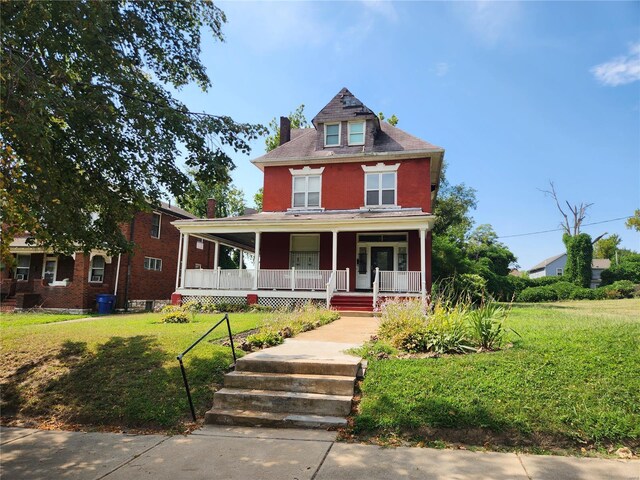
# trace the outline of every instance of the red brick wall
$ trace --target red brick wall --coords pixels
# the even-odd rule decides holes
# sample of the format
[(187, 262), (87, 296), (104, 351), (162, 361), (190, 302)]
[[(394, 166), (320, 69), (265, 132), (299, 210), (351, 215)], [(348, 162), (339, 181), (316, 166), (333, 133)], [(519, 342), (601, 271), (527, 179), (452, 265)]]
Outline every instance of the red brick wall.
[[(321, 206), (327, 210), (346, 209), (356, 209), (364, 206), (364, 172), (361, 165), (374, 165), (379, 162), (326, 164), (322, 176)], [(398, 205), (404, 207), (418, 207), (428, 213), (431, 208), (430, 158), (416, 160), (390, 161), (384, 163), (391, 165), (397, 163), (401, 163), (397, 173), (398, 189)], [(264, 211), (285, 211), (292, 206), (292, 179), (289, 168), (303, 168), (302, 164), (294, 167), (286, 166), (264, 167), (264, 188), (263, 207)]]

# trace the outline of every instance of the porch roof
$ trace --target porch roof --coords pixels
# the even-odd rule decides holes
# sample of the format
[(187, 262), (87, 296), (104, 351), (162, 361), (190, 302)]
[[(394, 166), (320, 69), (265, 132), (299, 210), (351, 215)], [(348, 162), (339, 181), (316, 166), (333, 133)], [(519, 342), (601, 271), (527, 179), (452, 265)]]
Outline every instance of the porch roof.
[(377, 210), (306, 211), (264, 212), (243, 216), (208, 219), (181, 220), (171, 223), (184, 233), (213, 233), (218, 234), (231, 233), (280, 232), (298, 232), (302, 231), (315, 232), (348, 231), (390, 231), (423, 229), (428, 230), (432, 228), (436, 218), (432, 213), (424, 212), (417, 208)]

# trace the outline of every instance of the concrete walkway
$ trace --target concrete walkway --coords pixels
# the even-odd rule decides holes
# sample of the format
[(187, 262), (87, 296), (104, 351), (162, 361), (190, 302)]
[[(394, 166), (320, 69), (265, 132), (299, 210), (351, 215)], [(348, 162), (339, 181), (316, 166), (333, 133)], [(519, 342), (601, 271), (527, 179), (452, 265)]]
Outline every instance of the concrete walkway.
[(147, 478), (157, 480), (243, 479), (312, 480), (358, 479), (501, 480), (640, 480), (640, 461), (545, 456), (402, 447), (384, 448), (368, 445), (335, 443), (335, 433), (325, 431), (214, 426), (208, 426), (187, 436), (134, 435), (49, 431), (0, 427), (0, 476), (7, 479), (22, 480), (57, 479), (106, 480)]

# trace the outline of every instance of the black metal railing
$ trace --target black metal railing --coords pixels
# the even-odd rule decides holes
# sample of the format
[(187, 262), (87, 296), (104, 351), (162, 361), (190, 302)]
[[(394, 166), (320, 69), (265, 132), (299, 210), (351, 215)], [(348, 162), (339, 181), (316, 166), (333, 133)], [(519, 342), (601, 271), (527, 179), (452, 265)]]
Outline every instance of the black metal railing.
[(183, 357), (190, 351), (214, 330), (224, 322), (226, 321), (229, 339), (233, 357), (234, 367), (237, 360), (230, 325), (228, 314), (225, 314), (225, 316), (183, 352), (176, 357), (179, 362), (181, 371), (188, 399), (192, 416), (194, 422), (196, 422), (196, 415), (188, 382), (183, 362)]

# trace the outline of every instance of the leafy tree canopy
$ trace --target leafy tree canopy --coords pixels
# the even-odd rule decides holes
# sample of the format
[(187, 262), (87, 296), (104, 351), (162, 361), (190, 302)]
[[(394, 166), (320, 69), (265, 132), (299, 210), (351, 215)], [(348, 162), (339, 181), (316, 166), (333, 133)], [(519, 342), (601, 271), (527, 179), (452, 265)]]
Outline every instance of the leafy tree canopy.
[(395, 127), (399, 122), (399, 121), (398, 117), (394, 114), (392, 114), (392, 116), (388, 118), (386, 118), (383, 112), (379, 112), (378, 114), (378, 118), (382, 121), (386, 119), (389, 124)]
[(2, 70), (0, 124), (2, 236), (2, 255), (8, 261), (8, 245), (15, 235), (28, 230), (34, 240), (63, 254), (100, 247), (114, 252), (130, 247), (118, 228), (136, 212), (159, 200), (166, 192), (176, 197), (189, 186), (189, 178), (177, 165), (182, 156), (188, 168), (195, 172), (196, 181), (226, 182), (233, 163), (227, 151), (249, 153), (249, 142), (265, 132), (262, 126), (236, 122), (230, 117), (191, 112), (170, 94), (168, 86), (179, 88), (193, 82), (205, 91), (212, 85), (199, 58), (202, 31), (210, 30), (215, 40), (223, 40), (221, 29), (226, 17), (218, 7), (206, 0), (162, 2), (100, 2), (86, 1), (64, 2), (42, 1), (4, 2), (1, 10)]
[(253, 200), (254, 198), (254, 203), (255, 209), (260, 213), (263, 209), (263, 196), (264, 188), (260, 187), (256, 193), (254, 195)]
[(633, 229), (637, 231), (640, 231), (640, 209), (636, 209), (633, 216), (628, 218), (625, 223), (625, 224), (628, 229)]
[(621, 238), (616, 234), (612, 234), (612, 235), (606, 238), (602, 238), (595, 242), (594, 247), (593, 256), (594, 258), (614, 260), (616, 253), (621, 242)]
[[(279, 122), (275, 117), (268, 123), (267, 136), (265, 141), (266, 153), (276, 148), (280, 145), (280, 127)], [(307, 128), (309, 125), (304, 113), (304, 104), (301, 104), (295, 111), (290, 113), (288, 117), (291, 123), (291, 128)]]

